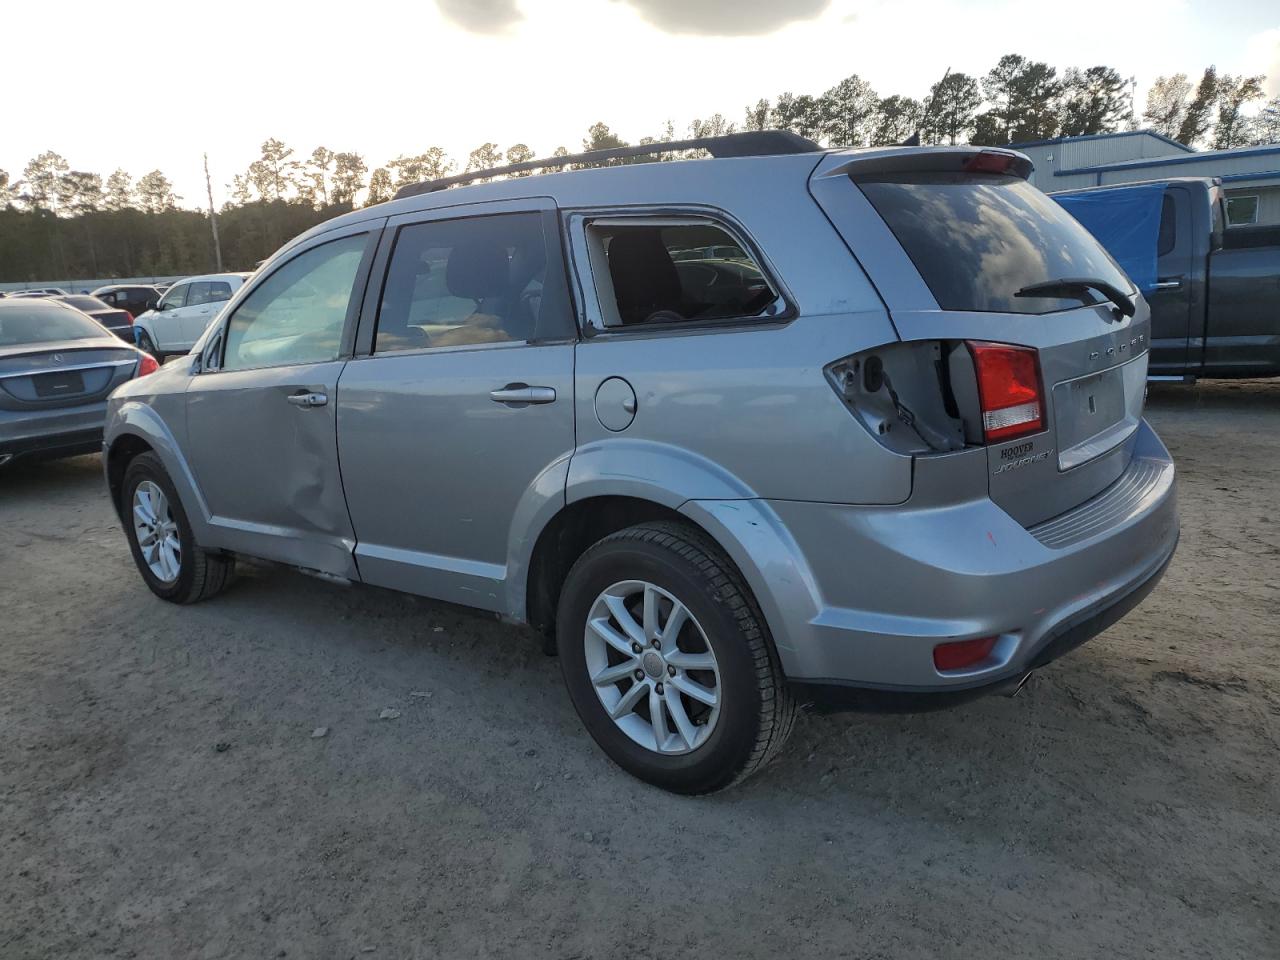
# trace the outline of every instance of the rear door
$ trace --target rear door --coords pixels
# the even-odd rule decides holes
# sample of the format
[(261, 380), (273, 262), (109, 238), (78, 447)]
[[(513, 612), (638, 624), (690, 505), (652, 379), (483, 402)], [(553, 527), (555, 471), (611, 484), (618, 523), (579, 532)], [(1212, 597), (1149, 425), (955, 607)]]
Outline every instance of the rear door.
[(374, 276), (361, 326), (357, 355), (344, 371), (338, 390), (338, 443), (348, 507), (358, 542), (355, 555), (364, 581), (485, 609), (505, 610), (510, 550), (541, 512), (562, 506), (569, 459), (574, 449), (573, 373), (575, 333), (553, 203), (537, 198), (409, 214), (389, 221)]
[(1196, 372), (1188, 369), (1189, 362), (1199, 367), (1200, 351), (1191, 349), (1193, 269), (1195, 247), (1192, 217), (1192, 192), (1185, 187), (1173, 185), (1167, 188), (1163, 199), (1157, 253), (1157, 285), (1147, 298), (1151, 313), (1150, 372), (1154, 375), (1179, 375)]
[[(1113, 483), (1128, 465), (1145, 395), (1150, 314), (1139, 297), (1135, 317), (1124, 317), (1100, 295), (1086, 290), (1064, 296), (1019, 295), (1027, 286), (1068, 277), (1093, 277), (1136, 296), (1128, 279), (1094, 238), (1058, 205), (1026, 182), (1027, 162), (1004, 152), (952, 148), (856, 158), (833, 154), (818, 169), (810, 186), (879, 290), (902, 340), (937, 340), (949, 348), (965, 342), (1012, 344), (1036, 350), (1044, 428), (1012, 441), (987, 444), (989, 495), (1017, 520), (1029, 526), (1070, 509)], [(977, 395), (972, 362), (954, 368), (969, 378), (969, 391)]]
[(336, 387), (350, 351), (370, 264), (381, 226), (365, 222), (326, 233), (281, 260), (236, 306), (204, 348), (202, 371), (193, 378), (186, 394), (188, 438), (185, 447), (218, 540), (210, 544), (346, 577), (356, 576), (351, 557), (353, 535), (342, 492), (336, 445)]

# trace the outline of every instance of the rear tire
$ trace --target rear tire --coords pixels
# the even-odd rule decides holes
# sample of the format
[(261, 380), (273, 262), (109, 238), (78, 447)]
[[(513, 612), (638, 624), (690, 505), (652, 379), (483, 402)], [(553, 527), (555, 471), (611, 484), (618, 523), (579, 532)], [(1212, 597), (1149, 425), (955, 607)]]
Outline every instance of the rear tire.
[(121, 513), (133, 557), (145, 582), (155, 595), (169, 602), (187, 604), (210, 598), (225, 589), (234, 572), (234, 559), (206, 552), (197, 545), (189, 522), (177, 493), (160, 460), (153, 453), (141, 453), (126, 468), (121, 489)]
[(567, 575), (558, 604), (557, 643), (563, 676), (572, 701), (587, 730), (610, 758), (635, 777), (673, 792), (697, 795), (723, 789), (751, 775), (774, 758), (792, 730), (796, 711), (761, 614), (742, 577), (714, 542), (697, 530), (677, 523), (659, 522), (632, 527), (606, 537), (585, 551)]

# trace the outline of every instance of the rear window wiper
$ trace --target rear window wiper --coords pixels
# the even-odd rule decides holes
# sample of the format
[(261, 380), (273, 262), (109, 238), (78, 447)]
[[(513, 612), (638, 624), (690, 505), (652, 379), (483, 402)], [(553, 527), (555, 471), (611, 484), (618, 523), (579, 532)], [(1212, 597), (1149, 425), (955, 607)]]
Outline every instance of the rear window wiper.
[(1130, 297), (1113, 285), (1105, 281), (1092, 278), (1061, 278), (1025, 286), (1014, 293), (1015, 297), (1063, 297), (1074, 298), (1087, 291), (1096, 291), (1100, 293), (1115, 306), (1118, 311), (1126, 317), (1135, 316), (1136, 308)]

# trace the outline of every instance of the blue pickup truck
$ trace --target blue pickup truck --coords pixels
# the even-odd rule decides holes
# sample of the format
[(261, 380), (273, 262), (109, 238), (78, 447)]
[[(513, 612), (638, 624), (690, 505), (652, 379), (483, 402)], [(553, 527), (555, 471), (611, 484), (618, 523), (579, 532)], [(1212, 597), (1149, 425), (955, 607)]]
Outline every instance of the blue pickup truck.
[(1051, 195), (1103, 243), (1143, 292), (1152, 310), (1151, 379), (1178, 379), (1280, 376), (1280, 226), (1226, 227), (1224, 195), (1219, 181), (1208, 178), (1176, 178), (1165, 180), (1056, 193)]

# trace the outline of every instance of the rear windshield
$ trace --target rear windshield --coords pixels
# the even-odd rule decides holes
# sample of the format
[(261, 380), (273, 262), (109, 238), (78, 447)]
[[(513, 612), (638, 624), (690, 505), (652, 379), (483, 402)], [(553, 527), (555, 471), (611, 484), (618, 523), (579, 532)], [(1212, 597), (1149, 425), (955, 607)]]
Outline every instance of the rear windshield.
[(66, 340), (87, 339), (105, 336), (107, 332), (100, 324), (81, 313), (60, 305), (33, 300), (0, 304), (0, 347), (34, 344)]
[(1016, 292), (1031, 285), (1064, 278), (1087, 278), (1104, 281), (1123, 291), (1133, 292), (1132, 284), (1094, 237), (1061, 207), (1024, 180), (1015, 177), (967, 173), (894, 174), (892, 179), (860, 179), (856, 182), (904, 248), (943, 310), (1039, 314), (1080, 306), (1081, 298), (1017, 297)]
[(95, 297), (86, 295), (84, 296), (69, 296), (62, 298), (62, 301), (76, 308), (87, 312), (94, 311), (99, 311), (110, 309), (107, 304)]

